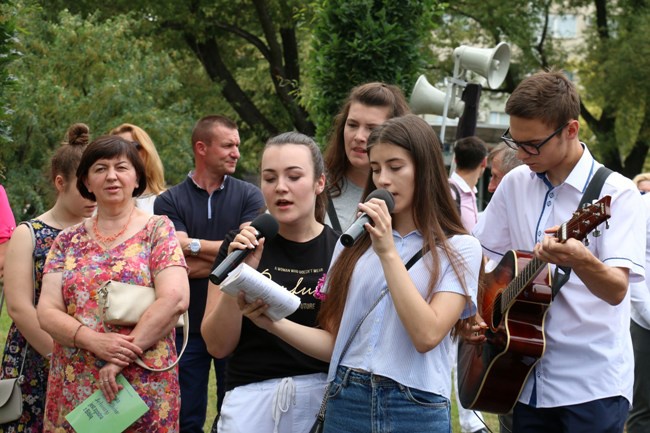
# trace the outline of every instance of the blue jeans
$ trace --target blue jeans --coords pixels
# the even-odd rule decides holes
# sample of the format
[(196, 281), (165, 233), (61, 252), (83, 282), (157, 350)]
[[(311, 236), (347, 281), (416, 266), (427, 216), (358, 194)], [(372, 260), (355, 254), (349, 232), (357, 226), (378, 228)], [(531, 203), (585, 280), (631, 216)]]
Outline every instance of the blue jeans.
[[(208, 399), (208, 392), (209, 374), (212, 361), (215, 365), (217, 388), (217, 408), (219, 412), (225, 391), (225, 360), (213, 358), (208, 352), (202, 336), (198, 333), (190, 333), (185, 351), (179, 362), (179, 381), (181, 394), (180, 433), (203, 433), (203, 428), (205, 423)], [(176, 332), (176, 347), (180, 350), (183, 340), (183, 332)]]
[(451, 433), (451, 422), (450, 403), (448, 399), (439, 395), (404, 386), (388, 378), (354, 370), (340, 366), (337, 370), (336, 377), (330, 385), (324, 425), (324, 433)]

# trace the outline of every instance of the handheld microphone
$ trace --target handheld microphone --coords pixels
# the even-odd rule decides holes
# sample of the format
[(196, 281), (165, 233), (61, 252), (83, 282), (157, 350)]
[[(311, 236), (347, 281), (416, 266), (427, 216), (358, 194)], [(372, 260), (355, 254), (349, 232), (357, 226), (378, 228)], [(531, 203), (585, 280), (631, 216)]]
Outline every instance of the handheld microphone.
[[(346, 247), (351, 247), (361, 236), (365, 232), (364, 224), (372, 222), (371, 218), (364, 212), (359, 216), (340, 238), (341, 243)], [(392, 212), (394, 205), (394, 199), (391, 193), (384, 189), (377, 189), (368, 195), (365, 200), (366, 203), (373, 198), (377, 198), (385, 201), (389, 212)]]
[[(218, 285), (226, 278), (228, 274), (238, 266), (253, 250), (248, 248), (241, 250), (235, 250), (230, 253), (209, 276), (209, 280), (213, 283)], [(265, 213), (258, 216), (252, 221), (251, 226), (256, 229), (256, 239), (264, 237), (267, 241), (273, 238), (277, 234), (279, 227), (277, 222), (273, 216), (267, 213)]]

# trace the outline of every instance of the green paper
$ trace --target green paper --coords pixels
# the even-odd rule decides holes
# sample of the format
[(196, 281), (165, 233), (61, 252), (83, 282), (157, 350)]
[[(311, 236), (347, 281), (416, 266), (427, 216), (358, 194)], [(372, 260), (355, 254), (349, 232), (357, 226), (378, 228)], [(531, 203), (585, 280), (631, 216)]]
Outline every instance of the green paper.
[(112, 402), (108, 403), (101, 390), (97, 390), (89, 397), (81, 403), (65, 417), (77, 433), (121, 433), (150, 409), (122, 374), (116, 377), (117, 383), (123, 387)]

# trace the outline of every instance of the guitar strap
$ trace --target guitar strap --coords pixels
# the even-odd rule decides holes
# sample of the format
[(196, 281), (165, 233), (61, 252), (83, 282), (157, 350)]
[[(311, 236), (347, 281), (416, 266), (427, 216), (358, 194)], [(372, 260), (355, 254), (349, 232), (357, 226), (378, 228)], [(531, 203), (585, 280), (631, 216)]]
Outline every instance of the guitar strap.
[[(607, 178), (613, 171), (602, 165), (596, 172), (590, 181), (582, 197), (577, 210), (579, 211), (585, 206), (598, 199), (605, 181)], [(571, 272), (571, 268), (567, 266), (556, 266), (551, 287), (553, 300), (562, 286), (568, 281)]]

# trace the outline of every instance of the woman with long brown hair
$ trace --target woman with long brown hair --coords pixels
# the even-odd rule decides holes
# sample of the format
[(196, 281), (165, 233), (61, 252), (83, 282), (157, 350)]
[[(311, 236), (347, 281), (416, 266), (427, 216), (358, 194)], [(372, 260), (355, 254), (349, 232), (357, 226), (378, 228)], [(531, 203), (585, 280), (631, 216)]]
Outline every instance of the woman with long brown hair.
[(339, 232), (345, 231), (353, 221), (368, 177), (369, 167), (367, 152), (367, 142), (372, 129), (380, 125), (389, 119), (410, 113), (410, 108), (401, 90), (397, 86), (378, 82), (371, 82), (354, 87), (343, 104), (339, 113), (334, 120), (332, 132), (324, 155), (328, 181), (327, 192), (329, 200), (326, 223)]
[[(384, 122), (370, 134), (368, 149), (371, 172), (365, 194), (377, 188), (387, 189), (394, 197), (394, 209), (390, 213), (385, 201), (374, 198), (358, 207), (373, 220), (357, 243), (346, 249), (337, 245), (324, 287), (327, 296), (318, 319), (322, 329), (308, 328), (286, 320), (272, 322), (262, 315), (267, 307), (260, 301), (240, 306), (244, 314), (261, 327), (311, 356), (330, 361), (328, 398), (324, 427), (324, 432), (412, 432), (416, 431), (451, 432), (450, 410), (451, 372), (447, 352), (450, 347), (452, 330), (475, 312), (476, 294), (482, 260), (481, 244), (464, 230), (450, 194), (439, 141), (430, 126), (417, 116), (407, 115)], [(385, 288), (387, 295), (380, 297)]]

